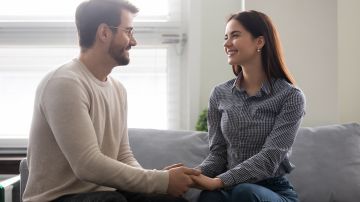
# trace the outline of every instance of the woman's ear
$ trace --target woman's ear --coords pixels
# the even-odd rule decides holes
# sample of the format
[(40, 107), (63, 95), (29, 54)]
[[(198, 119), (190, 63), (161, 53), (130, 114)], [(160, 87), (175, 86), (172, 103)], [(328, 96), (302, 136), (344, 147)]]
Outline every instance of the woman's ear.
[(265, 38), (262, 36), (258, 36), (260, 37), (257, 37), (256, 41), (257, 39), (257, 49), (262, 49), (265, 44)]

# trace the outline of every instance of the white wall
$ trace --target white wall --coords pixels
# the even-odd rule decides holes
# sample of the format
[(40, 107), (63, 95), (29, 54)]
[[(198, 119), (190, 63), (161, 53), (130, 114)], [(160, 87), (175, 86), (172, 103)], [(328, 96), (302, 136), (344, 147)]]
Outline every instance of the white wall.
[(226, 81), (234, 77), (231, 67), (227, 62), (227, 57), (225, 54), (223, 45), (224, 41), (224, 36), (226, 21), (228, 17), (231, 13), (239, 12), (242, 8), (241, 1), (237, 0), (229, 0), (225, 1), (213, 0), (209, 1), (203, 0), (202, 27), (202, 45), (201, 60), (202, 62), (200, 76), (201, 74), (200, 99), (202, 108), (206, 108), (208, 104), (208, 100), (212, 89), (215, 85)]
[(185, 75), (183, 75), (183, 89), (190, 93), (186, 97), (182, 98), (183, 105), (182, 117), (184, 117), (181, 127), (184, 129), (194, 129), (199, 114), (201, 110), (207, 107), (209, 96), (212, 88), (217, 84), (233, 78), (233, 74), (229, 65), (223, 49), (224, 36), (224, 32), (226, 20), (230, 13), (236, 12), (241, 10), (241, 0), (228, 0), (224, 1), (214, 0), (188, 0), (187, 8), (188, 12), (185, 17), (187, 23), (188, 41), (186, 46), (184, 58), (185, 63), (182, 67), (188, 68)]
[(307, 113), (302, 125), (314, 125), (335, 123), (339, 121), (338, 99), (337, 60), (337, 0), (315, 0), (311, 1), (303, 0), (279, 0), (275, 1), (261, 0), (251, 0), (246, 2), (246, 9), (252, 9), (264, 12), (271, 17), (278, 29), (284, 49), (286, 62), (290, 70), (294, 75), (299, 87), (303, 90), (306, 96), (307, 104), (306, 109)]
[(360, 1), (356, 0), (338, 0), (338, 66), (338, 79), (339, 87), (338, 85), (339, 92), (338, 97), (340, 117), (340, 122), (350, 122), (355, 121), (360, 122), (360, 78), (360, 27), (360, 14), (359, 10), (360, 6)]

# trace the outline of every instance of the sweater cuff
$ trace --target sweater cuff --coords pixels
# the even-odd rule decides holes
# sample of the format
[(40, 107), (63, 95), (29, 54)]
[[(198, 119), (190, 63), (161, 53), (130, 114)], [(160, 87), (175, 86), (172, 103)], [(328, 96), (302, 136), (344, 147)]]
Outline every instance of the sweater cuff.
[(156, 173), (155, 178), (156, 180), (154, 184), (155, 186), (155, 192), (159, 194), (166, 194), (168, 189), (169, 181), (169, 172), (167, 171), (158, 170), (154, 170)]

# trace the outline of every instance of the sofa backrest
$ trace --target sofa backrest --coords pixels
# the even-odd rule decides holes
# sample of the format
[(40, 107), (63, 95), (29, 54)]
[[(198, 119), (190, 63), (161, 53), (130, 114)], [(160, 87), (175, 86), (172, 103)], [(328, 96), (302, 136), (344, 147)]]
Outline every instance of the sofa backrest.
[(190, 131), (163, 130), (147, 129), (139, 129), (129, 128), (129, 141), (135, 157), (144, 168), (153, 169), (161, 169), (170, 164), (173, 164), (181, 162), (190, 167), (195, 167), (201, 163), (209, 153), (208, 142), (208, 136), (206, 132)]
[(334, 125), (315, 127), (308, 127), (300, 128), (295, 140), (290, 158), (291, 162), (297, 166), (289, 176), (290, 181), (293, 183), (299, 194), (301, 202), (355, 202), (360, 201), (360, 125), (357, 123)]
[[(291, 162), (295, 164), (296, 168), (289, 176), (290, 180), (294, 185), (299, 195), (301, 202), (357, 202), (360, 198), (360, 126), (357, 122), (350, 124), (334, 125), (308, 128), (310, 127), (301, 128), (298, 132), (292, 151), (290, 158)], [(187, 167), (193, 167), (199, 164), (205, 159), (209, 152), (208, 143), (208, 136), (206, 132), (185, 131), (142, 129), (129, 129), (129, 141), (135, 157), (144, 168), (153, 169), (161, 169), (168, 165), (180, 162), (184, 163)], [(22, 194), (26, 184), (28, 173), (26, 159), (20, 163), (21, 183), (21, 192)], [(191, 201), (196, 201), (199, 194), (199, 190), (192, 189), (184, 196)]]
[[(129, 140), (134, 156), (144, 168), (151, 169), (162, 169), (166, 166), (177, 163), (182, 163), (186, 166), (190, 167), (194, 167), (198, 165), (206, 158), (209, 153), (208, 139), (208, 135), (206, 132), (190, 131), (166, 130), (140, 129), (131, 128), (129, 131)], [(201, 190), (191, 189), (183, 196), (191, 202), (196, 202)]]

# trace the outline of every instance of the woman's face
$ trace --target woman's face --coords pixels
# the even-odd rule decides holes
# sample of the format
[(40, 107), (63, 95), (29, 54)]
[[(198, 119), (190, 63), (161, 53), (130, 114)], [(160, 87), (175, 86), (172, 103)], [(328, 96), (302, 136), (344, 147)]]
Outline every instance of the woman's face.
[(259, 48), (258, 40), (253, 37), (250, 32), (248, 32), (237, 20), (233, 19), (228, 22), (226, 26), (225, 35), (224, 50), (228, 57), (228, 63), (232, 65), (243, 65), (250, 62), (254, 60), (258, 54), (257, 49)]

